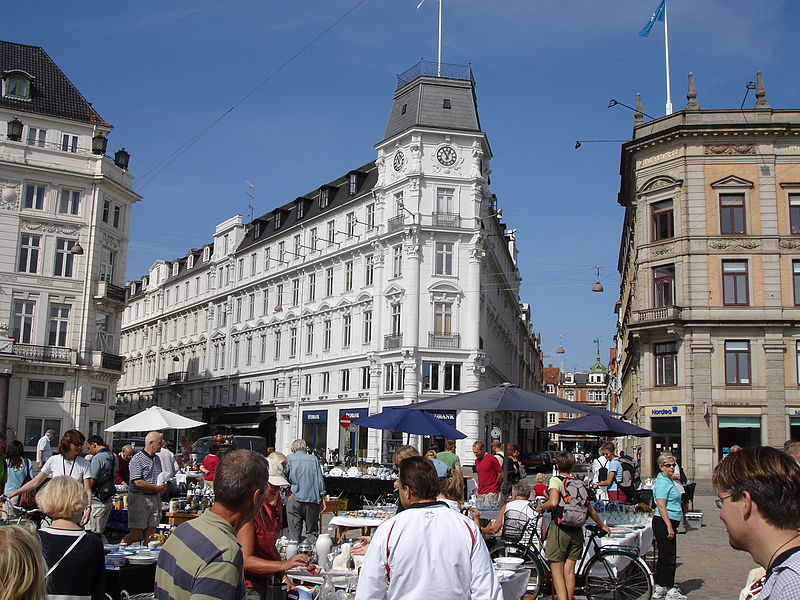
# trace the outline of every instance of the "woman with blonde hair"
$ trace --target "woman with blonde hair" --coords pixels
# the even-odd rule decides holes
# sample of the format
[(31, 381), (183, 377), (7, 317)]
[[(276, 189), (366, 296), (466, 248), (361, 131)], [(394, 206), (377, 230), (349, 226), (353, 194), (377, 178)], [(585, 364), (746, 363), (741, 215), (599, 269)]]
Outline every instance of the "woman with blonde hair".
[(464, 500), (465, 492), (465, 484), (464, 479), (460, 471), (452, 470), (449, 477), (439, 478), (439, 485), (440, 491), (437, 499), (443, 501), (455, 510), (460, 511), (462, 505)]
[(0, 528), (0, 559), (0, 600), (41, 600), (44, 596), (45, 591), (44, 584), (45, 570), (42, 558), (42, 550), (38, 539), (26, 529), (20, 526), (8, 525)]
[(78, 524), (87, 505), (87, 500), (82, 486), (71, 476), (56, 476), (36, 496), (38, 507), (52, 518), (52, 523), (38, 531), (48, 569), (47, 576), (47, 596), (71, 597), (77, 600), (104, 600), (104, 552), (102, 542), (96, 534), (85, 532)]

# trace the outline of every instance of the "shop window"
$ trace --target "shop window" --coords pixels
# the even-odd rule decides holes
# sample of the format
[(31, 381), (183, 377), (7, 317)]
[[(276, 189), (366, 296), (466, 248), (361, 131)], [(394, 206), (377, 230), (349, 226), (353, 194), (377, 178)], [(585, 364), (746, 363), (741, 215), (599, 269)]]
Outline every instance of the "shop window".
[(674, 225), (673, 200), (671, 199), (651, 204), (651, 210), (652, 232), (652, 241), (656, 241), (673, 238), (674, 236)]
[(313, 452), (318, 456), (325, 456), (327, 445), (327, 410), (320, 410), (318, 411), (304, 411), (302, 416), (303, 424), (303, 438), (307, 443), (311, 452)]
[(735, 194), (720, 194), (719, 199), (720, 223), (720, 234), (746, 234), (745, 198), (744, 194), (740, 193)]
[(61, 419), (36, 418), (26, 418), (25, 423), (24, 446), (36, 446), (39, 439), (43, 436), (45, 432), (51, 429), (57, 433), (50, 442), (51, 447), (55, 448), (58, 444), (61, 436)]
[(720, 415), (717, 417), (719, 448), (719, 456), (720, 458), (729, 453), (731, 446), (736, 445), (743, 447), (752, 447), (761, 445), (761, 419), (760, 415), (756, 414), (752, 415)]
[(723, 291), (723, 303), (727, 306), (745, 306), (749, 305), (748, 289), (748, 265), (747, 261), (742, 261), (722, 260), (722, 267)]
[(726, 385), (751, 385), (751, 370), (750, 349), (748, 341), (725, 341), (725, 379)]

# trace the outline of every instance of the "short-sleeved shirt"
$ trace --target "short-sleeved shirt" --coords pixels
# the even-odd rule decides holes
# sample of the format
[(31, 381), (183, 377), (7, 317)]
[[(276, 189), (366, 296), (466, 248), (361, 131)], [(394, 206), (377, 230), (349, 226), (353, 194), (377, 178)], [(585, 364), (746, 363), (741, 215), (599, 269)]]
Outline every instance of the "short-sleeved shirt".
[(674, 481), (659, 473), (654, 484), (652, 490), (654, 500), (663, 499), (667, 500), (666, 506), (669, 519), (678, 521), (682, 519), (681, 498), (681, 493)]
[(11, 459), (6, 459), (2, 461), (5, 465), (7, 469), (7, 477), (4, 490), (4, 494), (11, 494), (21, 487), (26, 481), (34, 478), (33, 466), (32, 462), (27, 458), (23, 458), (20, 467), (16, 469), (8, 464)]
[(133, 493), (154, 493), (143, 490), (137, 487), (135, 480), (141, 480), (154, 485), (158, 485), (158, 476), (162, 470), (160, 460), (157, 454), (150, 455), (143, 450), (135, 454), (131, 460), (129, 467), (130, 475), (130, 480), (129, 491)]
[(620, 462), (617, 458), (613, 458), (608, 464), (607, 468), (609, 473), (613, 471), (615, 472), (615, 477), (611, 484), (607, 486), (607, 491), (618, 491), (618, 482), (621, 482), (622, 478), (622, 466)]
[(90, 472), (89, 477), (95, 480), (95, 484), (93, 488), (93, 499), (98, 501), (103, 502), (97, 495), (98, 490), (102, 484), (106, 483), (109, 479), (113, 481), (115, 474), (115, 465), (116, 461), (115, 456), (108, 448), (103, 448), (95, 454), (90, 462)]
[(444, 451), (437, 453), (436, 458), (446, 464), (448, 469), (453, 469), (457, 466), (460, 466), (460, 459), (454, 452)]
[(52, 447), (49, 438), (45, 435), (40, 438), (37, 443), (37, 451), (41, 451), (42, 457), (42, 461), (45, 462), (52, 456)]
[(475, 469), (478, 479), (477, 494), (499, 493), (500, 489), (497, 477), (498, 473), (502, 473), (502, 468), (495, 456), (487, 453), (480, 459), (476, 458)]
[(219, 457), (213, 454), (209, 454), (202, 460), (202, 465), (208, 472), (203, 475), (205, 481), (214, 481), (215, 472), (219, 463)]
[(71, 477), (82, 484), (84, 478), (90, 478), (90, 465), (88, 461), (79, 455), (73, 460), (68, 460), (59, 454), (50, 457), (40, 471), (44, 473), (50, 478), (65, 475)]
[(244, 600), (246, 593), (243, 576), (243, 555), (231, 523), (207, 509), (201, 516), (186, 522), (177, 527), (164, 545), (158, 557), (155, 579), (155, 600), (188, 600), (195, 598), (226, 600)]

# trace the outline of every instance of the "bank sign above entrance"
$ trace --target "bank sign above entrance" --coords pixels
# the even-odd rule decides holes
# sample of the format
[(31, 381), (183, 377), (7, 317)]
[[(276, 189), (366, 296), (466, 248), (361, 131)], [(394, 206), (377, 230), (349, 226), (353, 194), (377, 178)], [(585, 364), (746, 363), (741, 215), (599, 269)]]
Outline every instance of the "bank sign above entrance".
[(651, 416), (667, 416), (678, 415), (680, 407), (676, 406), (671, 406), (673, 407), (655, 408), (651, 409)]

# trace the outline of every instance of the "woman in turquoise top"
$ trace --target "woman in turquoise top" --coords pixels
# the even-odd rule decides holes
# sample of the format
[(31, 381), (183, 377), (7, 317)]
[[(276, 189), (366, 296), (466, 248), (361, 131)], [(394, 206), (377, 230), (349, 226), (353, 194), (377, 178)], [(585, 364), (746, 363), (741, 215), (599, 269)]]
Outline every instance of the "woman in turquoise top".
[(656, 502), (656, 511), (652, 522), (655, 540), (658, 550), (658, 557), (656, 565), (655, 581), (656, 585), (652, 598), (663, 598), (671, 600), (683, 600), (687, 598), (674, 586), (677, 555), (676, 532), (682, 518), (681, 501), (681, 492), (672, 479), (676, 464), (676, 459), (670, 454), (661, 454), (657, 460), (660, 471), (652, 488), (653, 497)]
[[(7, 478), (3, 492), (5, 494), (9, 494), (16, 491), (26, 482), (32, 479), (34, 475), (32, 462), (24, 456), (24, 446), (20, 441), (14, 440), (10, 444), (6, 453), (5, 461), (7, 474)], [(3, 519), (12, 516), (11, 509), (4, 506), (3, 513)], [(17, 505), (19, 501), (19, 497), (6, 500), (6, 503)]]

